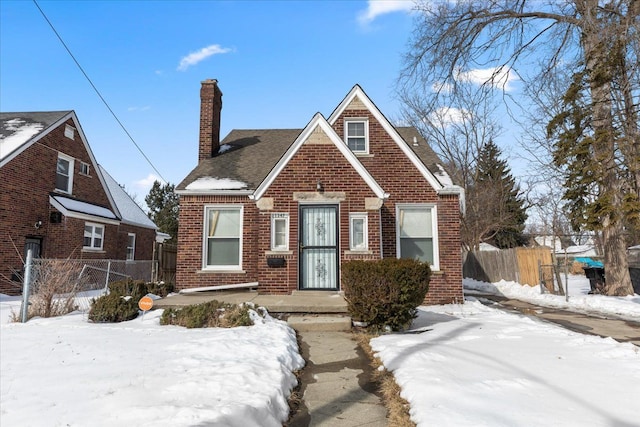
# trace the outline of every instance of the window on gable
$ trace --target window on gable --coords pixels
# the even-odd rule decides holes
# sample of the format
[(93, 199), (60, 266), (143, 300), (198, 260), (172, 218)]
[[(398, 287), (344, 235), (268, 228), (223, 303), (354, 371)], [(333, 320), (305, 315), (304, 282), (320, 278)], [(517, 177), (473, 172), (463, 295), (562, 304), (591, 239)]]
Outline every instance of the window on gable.
[(368, 228), (367, 213), (350, 213), (350, 249), (356, 251), (368, 250)]
[(271, 216), (271, 250), (276, 251), (287, 251), (289, 248), (289, 215), (286, 213), (273, 213)]
[(75, 129), (74, 127), (69, 125), (65, 125), (65, 129), (64, 133), (65, 137), (66, 137), (73, 140), (75, 136)]
[(56, 178), (55, 189), (63, 192), (71, 194), (72, 192), (73, 177), (74, 165), (74, 159), (59, 152), (58, 157), (56, 171)]
[(90, 165), (84, 162), (81, 162), (80, 173), (88, 176), (90, 172)]
[(396, 209), (397, 217), (397, 254), (398, 258), (410, 258), (429, 263), (433, 269), (438, 270), (439, 268), (437, 232), (436, 207), (431, 205), (414, 204), (416, 205), (398, 205)]
[(243, 208), (240, 206), (209, 206), (205, 208), (205, 220), (204, 231), (205, 235), (204, 250), (204, 268), (209, 269), (241, 269), (242, 235), (242, 220)]
[(94, 250), (103, 250), (104, 230), (104, 226), (100, 224), (85, 223), (83, 249)]
[(368, 120), (364, 119), (351, 119), (349, 120), (345, 120), (345, 140), (349, 148), (355, 153), (362, 153), (367, 154), (369, 151), (368, 142)]
[(128, 233), (127, 245), (126, 260), (129, 261), (133, 261), (135, 258), (135, 245), (136, 237), (135, 233)]

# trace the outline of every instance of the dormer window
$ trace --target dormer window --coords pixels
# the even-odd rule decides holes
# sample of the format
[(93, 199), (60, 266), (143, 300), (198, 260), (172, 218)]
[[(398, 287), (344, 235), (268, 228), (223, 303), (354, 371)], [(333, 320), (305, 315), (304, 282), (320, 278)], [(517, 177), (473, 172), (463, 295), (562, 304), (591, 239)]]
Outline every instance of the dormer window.
[(353, 118), (355, 119), (345, 119), (345, 140), (349, 148), (356, 154), (369, 154), (368, 119)]

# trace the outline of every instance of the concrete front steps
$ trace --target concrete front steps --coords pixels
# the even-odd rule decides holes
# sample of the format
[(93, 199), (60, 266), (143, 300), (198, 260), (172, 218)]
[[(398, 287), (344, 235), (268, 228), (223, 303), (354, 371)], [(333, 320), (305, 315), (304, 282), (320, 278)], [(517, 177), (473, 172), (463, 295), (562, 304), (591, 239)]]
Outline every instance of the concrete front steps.
[(288, 317), (287, 322), (289, 326), (298, 332), (346, 332), (351, 331), (352, 323), (351, 319), (348, 315), (334, 314), (320, 314), (306, 313), (304, 314), (292, 314)]

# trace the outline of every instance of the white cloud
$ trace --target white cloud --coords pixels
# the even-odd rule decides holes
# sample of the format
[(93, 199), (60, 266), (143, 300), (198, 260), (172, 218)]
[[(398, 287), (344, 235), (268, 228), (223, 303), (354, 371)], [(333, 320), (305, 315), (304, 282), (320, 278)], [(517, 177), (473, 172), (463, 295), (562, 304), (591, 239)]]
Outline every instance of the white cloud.
[(222, 54), (230, 52), (232, 50), (229, 48), (222, 48), (219, 44), (214, 44), (201, 49), (199, 51), (193, 52), (186, 56), (181, 59), (177, 70), (184, 71), (191, 66), (197, 64), (203, 60), (211, 56), (218, 54)]
[(138, 107), (136, 106), (131, 106), (130, 108), (129, 106), (127, 110), (131, 112), (134, 111), (146, 111), (151, 109), (151, 107), (149, 106)]
[(479, 85), (488, 84), (495, 88), (501, 88), (508, 92), (514, 90), (513, 82), (518, 81), (518, 77), (512, 73), (510, 67), (503, 67), (501, 68), (495, 67), (483, 69), (474, 69), (467, 71), (461, 71), (456, 75), (456, 80), (464, 82), (468, 82)]
[(156, 180), (163, 184), (163, 179), (152, 173), (149, 173), (147, 177), (134, 181), (132, 184), (134, 191), (138, 194), (142, 194), (142, 200), (148, 194), (151, 188)]
[(358, 22), (362, 25), (369, 24), (379, 16), (390, 13), (402, 11), (403, 12), (409, 12), (415, 8), (415, 1), (411, 0), (369, 0), (368, 2), (367, 9), (362, 11), (358, 15)]
[(430, 114), (429, 119), (432, 122), (440, 124), (445, 127), (457, 123), (461, 123), (468, 117), (469, 113), (467, 110), (465, 110), (453, 107), (441, 107)]

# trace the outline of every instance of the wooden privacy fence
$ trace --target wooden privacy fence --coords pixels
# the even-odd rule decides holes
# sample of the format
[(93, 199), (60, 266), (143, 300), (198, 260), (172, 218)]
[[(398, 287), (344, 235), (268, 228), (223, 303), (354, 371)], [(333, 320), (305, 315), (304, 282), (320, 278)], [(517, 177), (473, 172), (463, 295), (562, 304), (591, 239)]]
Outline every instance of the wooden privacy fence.
[(552, 264), (551, 250), (547, 248), (513, 248), (508, 250), (469, 252), (463, 253), (463, 276), (491, 283), (503, 280), (512, 281), (533, 286), (540, 284), (539, 269), (539, 264), (545, 265)]
[(175, 283), (176, 266), (177, 256), (177, 245), (165, 243), (158, 245), (158, 251), (157, 249), (159, 265), (159, 272), (158, 279), (167, 283)]

